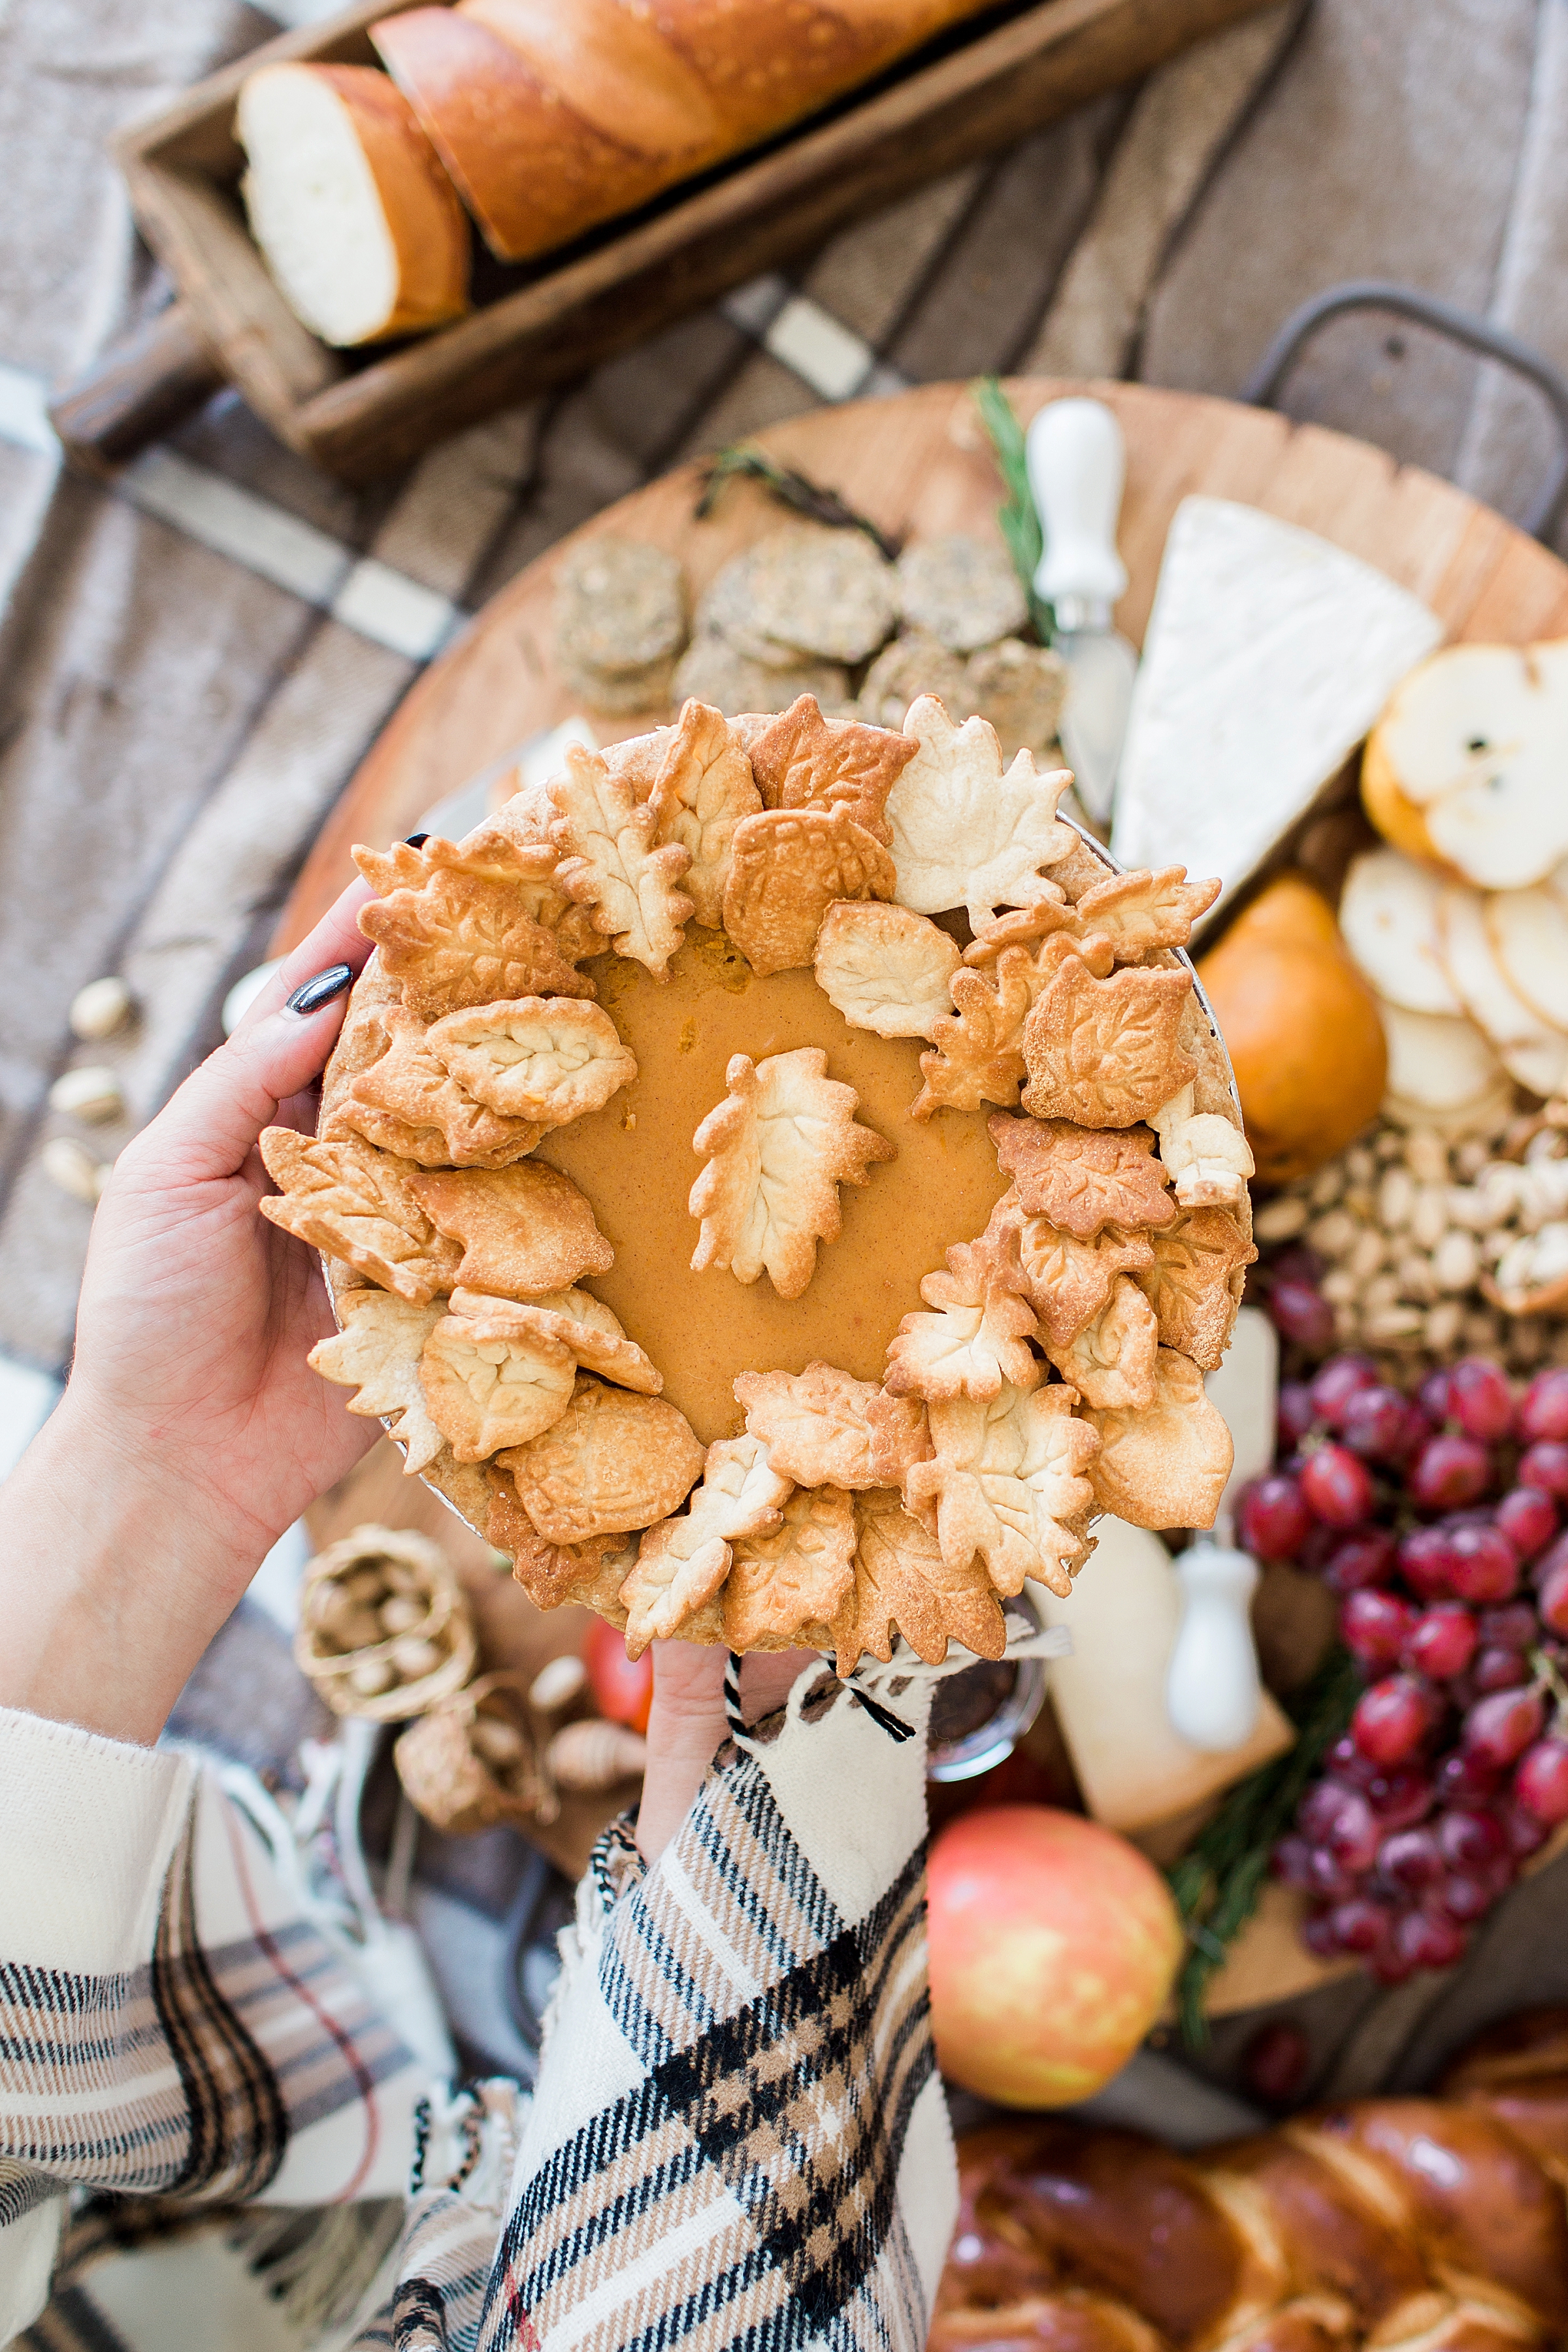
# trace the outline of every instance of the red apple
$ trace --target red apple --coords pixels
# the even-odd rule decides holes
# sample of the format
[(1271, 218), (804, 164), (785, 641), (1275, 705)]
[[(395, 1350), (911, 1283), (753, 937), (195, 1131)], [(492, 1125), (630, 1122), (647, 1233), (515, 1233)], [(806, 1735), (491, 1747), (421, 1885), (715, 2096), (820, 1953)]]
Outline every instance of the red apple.
[(581, 1654), (586, 1669), (591, 1694), (601, 1716), (644, 1734), (647, 1730), (653, 1691), (653, 1658), (649, 1650), (635, 1662), (627, 1658), (624, 1635), (604, 1619), (595, 1616), (585, 1634)]
[(939, 2063), (952, 2081), (1003, 2105), (1032, 2108), (1071, 2105), (1099, 2090), (1121, 2067), (1160, 2014), (1184, 1950), (1183, 1930), (1166, 1883), (1148, 1861), (1122, 1838), (1077, 1815), (1040, 1806), (1016, 1805), (977, 1811), (952, 1822), (933, 1842), (929, 1862), (930, 1962), (932, 2020)]

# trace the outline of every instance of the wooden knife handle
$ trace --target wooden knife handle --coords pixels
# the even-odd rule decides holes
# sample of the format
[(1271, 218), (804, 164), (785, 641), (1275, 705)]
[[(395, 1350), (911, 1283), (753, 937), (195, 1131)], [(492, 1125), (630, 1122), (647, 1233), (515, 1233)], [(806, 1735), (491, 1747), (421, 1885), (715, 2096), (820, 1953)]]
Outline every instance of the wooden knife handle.
[(176, 299), (137, 334), (105, 356), (98, 365), (49, 404), (48, 415), (70, 462), (87, 471), (106, 476), (199, 410), (226, 379), (198, 331), (189, 304)]

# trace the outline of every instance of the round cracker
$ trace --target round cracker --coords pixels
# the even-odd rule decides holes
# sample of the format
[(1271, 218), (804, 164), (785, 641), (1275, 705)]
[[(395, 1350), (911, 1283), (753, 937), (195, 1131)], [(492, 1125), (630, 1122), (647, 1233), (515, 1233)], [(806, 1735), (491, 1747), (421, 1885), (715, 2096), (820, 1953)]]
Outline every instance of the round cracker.
[(613, 676), (641, 671), (679, 653), (687, 635), (685, 578), (679, 561), (658, 546), (603, 533), (570, 549), (563, 560), (556, 582), (556, 629), (563, 665)]
[(893, 632), (900, 612), (898, 574), (859, 530), (804, 524), (773, 534), (752, 549), (747, 580), (752, 604), (752, 626), (764, 638), (814, 655), (854, 665), (874, 654)]
[(803, 692), (814, 696), (825, 716), (847, 715), (855, 709), (847, 670), (837, 665), (826, 663), (799, 664), (786, 670), (764, 666), (749, 658), (721, 635), (701, 634), (693, 639), (674, 672), (671, 698), (678, 704), (693, 698), (718, 709), (728, 718), (746, 714), (777, 714), (788, 709)]
[(925, 630), (953, 653), (967, 654), (1015, 635), (1027, 624), (1028, 613), (1025, 593), (1005, 551), (999, 543), (963, 533), (950, 533), (910, 544), (899, 557), (900, 588), (905, 621)]

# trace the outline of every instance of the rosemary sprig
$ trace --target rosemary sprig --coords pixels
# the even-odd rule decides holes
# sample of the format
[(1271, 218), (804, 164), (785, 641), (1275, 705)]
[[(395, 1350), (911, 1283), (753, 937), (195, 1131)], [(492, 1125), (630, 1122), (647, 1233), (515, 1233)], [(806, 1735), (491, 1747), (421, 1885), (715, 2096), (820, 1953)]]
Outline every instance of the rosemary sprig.
[(795, 469), (782, 466), (754, 445), (739, 443), (727, 446), (708, 461), (703, 470), (703, 488), (694, 512), (698, 520), (709, 518), (725, 481), (737, 478), (755, 478), (766, 491), (796, 512), (832, 528), (857, 530), (866, 535), (889, 562), (897, 558), (899, 546), (869, 519), (850, 507), (837, 492), (812, 480)]
[(1043, 551), (1043, 531), (1028, 482), (1025, 451), (1025, 434), (996, 376), (978, 378), (971, 387), (976, 411), (989, 438), (1007, 496), (997, 514), (998, 524), (1026, 596), (1032, 622), (1042, 646), (1050, 644), (1053, 625), (1051, 610), (1036, 596), (1033, 579)]
[(1286, 1831), (1324, 1752), (1342, 1734), (1363, 1685), (1350, 1654), (1337, 1646), (1309, 1683), (1286, 1704), (1298, 1727), (1298, 1740), (1287, 1753), (1235, 1785), (1194, 1843), (1166, 1874), (1192, 1947), (1177, 1981), (1178, 2006), (1183, 2039), (1190, 2049), (1201, 2048), (1209, 2037), (1203, 1999), (1208, 1981), (1258, 1906), (1276, 1840)]

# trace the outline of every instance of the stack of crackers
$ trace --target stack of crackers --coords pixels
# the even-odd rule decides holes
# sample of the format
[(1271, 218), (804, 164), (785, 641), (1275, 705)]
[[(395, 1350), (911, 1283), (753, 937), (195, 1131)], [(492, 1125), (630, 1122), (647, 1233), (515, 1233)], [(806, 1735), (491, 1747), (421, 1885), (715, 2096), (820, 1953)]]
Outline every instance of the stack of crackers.
[[(374, 944), (325, 1079), (318, 1135), (268, 1129), (262, 1152), (279, 1190), (262, 1212), (325, 1254), (341, 1328), (310, 1359), (500, 1549), (540, 1605), (584, 1601), (624, 1628), (634, 1654), (655, 1637), (833, 1651), (844, 1674), (903, 1636), (933, 1662), (954, 1638), (981, 1656), (1002, 1654), (1002, 1601), (1033, 1577), (1065, 1593), (1101, 1510), (1153, 1528), (1210, 1524), (1230, 1468), (1230, 1439), (1202, 1383), (1227, 1343), (1251, 1247), (1247, 1152), (1225, 1059), (1181, 951), (1218, 885), (1188, 885), (1182, 868), (1121, 876), (1056, 809), (1068, 775), (1039, 773), (1026, 749), (1007, 761), (993, 728), (920, 698), (899, 731), (827, 716), (805, 695), (783, 714), (737, 718), (689, 699), (674, 724), (596, 754), (574, 744), (544, 793), (520, 794), (468, 838), (355, 855), (378, 895), (360, 919)], [(655, 978), (721, 931), (751, 966), (759, 1052), (736, 1054), (692, 1139), (702, 1166), (689, 1198), (693, 1265), (716, 1282), (769, 1282), (786, 1303), (821, 1279), (817, 1244), (839, 1233), (839, 1186), (871, 1185), (898, 1145), (858, 1118), (858, 1097), (816, 1045), (768, 1053), (768, 974), (805, 971), (851, 1028), (927, 1041), (909, 1118), (984, 1123), (1008, 1185), (982, 1234), (956, 1234), (870, 1382), (825, 1361), (742, 1373), (733, 1431), (705, 1446), (663, 1391), (662, 1370), (590, 1287), (614, 1255), (582, 1190), (532, 1155), (543, 1137), (607, 1105), (637, 1068), (584, 965), (630, 958)]]

